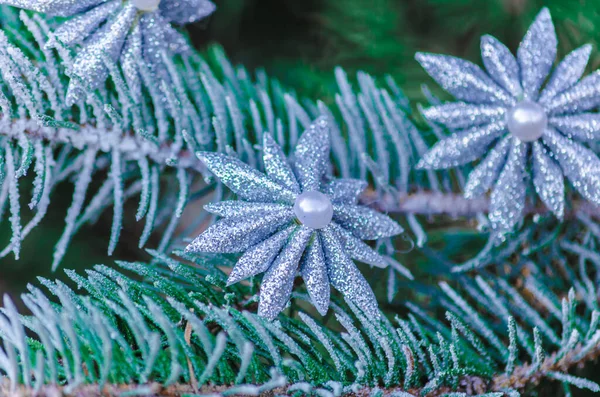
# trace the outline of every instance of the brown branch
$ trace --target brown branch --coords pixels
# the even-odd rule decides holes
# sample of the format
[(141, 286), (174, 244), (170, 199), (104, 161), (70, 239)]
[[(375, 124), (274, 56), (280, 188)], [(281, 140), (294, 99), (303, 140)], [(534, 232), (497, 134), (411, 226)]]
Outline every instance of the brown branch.
[(543, 379), (548, 379), (546, 375), (549, 372), (567, 372), (569, 369), (582, 366), (586, 362), (594, 361), (600, 357), (600, 345), (597, 345), (581, 358), (577, 359), (580, 352), (583, 346), (579, 346), (567, 354), (559, 361), (555, 362), (557, 353), (555, 353), (545, 359), (537, 371), (530, 373), (532, 365), (528, 364), (517, 367), (513, 373), (509, 375), (502, 375), (495, 377), (492, 381), (490, 391), (501, 391), (505, 389), (510, 388), (521, 390), (539, 385)]
[[(104, 152), (108, 152), (116, 148), (124, 154), (126, 160), (134, 160), (145, 157), (159, 164), (165, 164), (169, 158), (174, 156), (178, 159), (177, 167), (192, 169), (199, 172), (203, 171), (202, 163), (196, 158), (195, 154), (185, 149), (175, 148), (169, 144), (157, 145), (137, 136), (131, 132), (125, 133), (111, 129), (100, 128), (91, 124), (81, 125), (77, 131), (66, 128), (58, 128), (41, 126), (35, 121), (30, 119), (18, 120), (0, 119), (0, 134), (17, 139), (23, 134), (33, 139), (39, 139), (54, 143), (67, 143), (80, 150), (89, 147), (95, 147)], [(472, 217), (482, 213), (489, 213), (490, 205), (489, 198), (485, 197), (473, 199), (466, 199), (461, 194), (425, 191), (408, 194), (400, 197), (390, 194), (380, 196), (371, 189), (363, 194), (361, 201), (383, 212), (420, 215), (447, 215), (453, 217)], [(592, 217), (600, 218), (600, 209), (587, 201), (572, 201), (571, 209), (565, 214), (565, 218), (572, 218), (577, 212), (582, 212)], [(549, 210), (542, 204), (526, 208), (526, 214), (550, 214)]]
[[(480, 213), (487, 214), (490, 210), (490, 201), (488, 197), (484, 197), (473, 199), (467, 199), (460, 194), (435, 192), (426, 191), (409, 194), (399, 197), (389, 194), (380, 197), (372, 190), (367, 190), (361, 198), (361, 202), (371, 206), (383, 212), (392, 213), (422, 215), (447, 215), (453, 217), (473, 217)], [(578, 213), (582, 212), (592, 217), (600, 218), (600, 209), (589, 202), (580, 200), (573, 200), (570, 208), (565, 214), (565, 218), (572, 218)], [(551, 214), (550, 210), (541, 204), (537, 206), (528, 206), (525, 210), (525, 215), (546, 214)]]
[(174, 147), (170, 144), (163, 144), (159, 146), (130, 132), (124, 132), (109, 128), (101, 128), (91, 124), (80, 125), (78, 130), (71, 129), (42, 126), (32, 119), (22, 119), (16, 120), (0, 119), (0, 134), (18, 140), (20, 136), (24, 135), (33, 140), (41, 140), (52, 143), (61, 144), (68, 144), (79, 150), (90, 148), (96, 148), (103, 152), (109, 152), (116, 148), (121, 152), (126, 160), (136, 160), (145, 157), (158, 164), (165, 165), (170, 157), (177, 157), (177, 167), (193, 169), (200, 172), (204, 168), (193, 152)]

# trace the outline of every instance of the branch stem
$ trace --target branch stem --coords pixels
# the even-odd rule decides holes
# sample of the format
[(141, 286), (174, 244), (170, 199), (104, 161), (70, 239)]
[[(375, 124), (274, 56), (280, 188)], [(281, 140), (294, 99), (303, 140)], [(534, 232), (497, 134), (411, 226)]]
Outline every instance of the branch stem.
[[(490, 210), (490, 200), (486, 196), (469, 200), (460, 194), (425, 191), (405, 195), (398, 198), (390, 193), (379, 198), (374, 191), (369, 190), (360, 198), (363, 203), (386, 213), (392, 214), (435, 215), (447, 215), (453, 217), (474, 217), (480, 214), (487, 214)], [(580, 200), (573, 200), (569, 209), (565, 213), (565, 218), (574, 218), (576, 214), (582, 212), (591, 217), (600, 218), (600, 208), (586, 201)], [(548, 215), (552, 213), (542, 204), (535, 206), (526, 206), (525, 215)]]
[(91, 147), (97, 148), (99, 151), (110, 152), (115, 148), (119, 150), (125, 160), (134, 160), (146, 157), (150, 160), (161, 165), (166, 163), (171, 158), (177, 158), (176, 167), (196, 170), (200, 172), (202, 168), (201, 163), (192, 152), (175, 148), (167, 144), (158, 145), (139, 136), (108, 128), (102, 128), (89, 124), (83, 125), (77, 130), (66, 128), (61, 128), (42, 126), (32, 119), (11, 120), (4, 118), (0, 120), (0, 130), (4, 136), (15, 138), (24, 135), (33, 140), (42, 140), (50, 143), (61, 144), (69, 144), (80, 150)]

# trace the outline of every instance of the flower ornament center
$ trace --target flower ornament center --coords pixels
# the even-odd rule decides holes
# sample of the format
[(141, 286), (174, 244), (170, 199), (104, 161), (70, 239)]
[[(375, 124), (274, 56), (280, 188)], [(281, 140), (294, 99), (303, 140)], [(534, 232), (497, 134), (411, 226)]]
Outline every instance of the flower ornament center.
[(538, 104), (534, 102), (525, 100), (519, 103), (507, 112), (506, 120), (508, 129), (512, 135), (524, 142), (532, 142), (540, 138), (543, 134), (547, 126), (548, 120), (547, 116), (543, 108)]
[(138, 9), (141, 11), (152, 12), (150, 11), (154, 11), (159, 8), (158, 7), (161, 1), (162, 0), (131, 0), (133, 5)]
[(333, 207), (331, 201), (327, 195), (317, 191), (309, 191), (301, 194), (297, 197), (293, 208), (295, 215), (300, 222), (306, 226), (315, 229), (321, 229), (330, 224), (333, 216)]

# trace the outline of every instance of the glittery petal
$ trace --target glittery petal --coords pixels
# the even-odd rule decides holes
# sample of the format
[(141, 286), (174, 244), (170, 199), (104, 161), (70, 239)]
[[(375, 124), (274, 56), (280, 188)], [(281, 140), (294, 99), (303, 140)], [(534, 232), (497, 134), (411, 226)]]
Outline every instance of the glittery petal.
[(513, 138), (508, 158), (491, 195), (491, 207), (489, 217), (492, 227), (497, 232), (502, 233), (511, 231), (521, 218), (525, 205), (526, 192), (525, 175), (527, 144), (521, 142), (517, 139)]
[(564, 177), (561, 168), (546, 154), (542, 144), (538, 142), (533, 142), (533, 180), (536, 191), (547, 207), (561, 220), (564, 214)]
[(263, 139), (263, 158), (266, 174), (273, 180), (295, 193), (300, 193), (300, 187), (296, 178), (280, 146), (277, 144), (269, 133), (265, 133)]
[(46, 14), (49, 16), (57, 16), (66, 17), (78, 14), (104, 2), (106, 0), (55, 0), (51, 1), (47, 0), (2, 0), (2, 4), (23, 8)]
[(507, 47), (492, 36), (486, 35), (481, 38), (481, 53), (483, 62), (491, 78), (495, 81), (508, 92), (515, 97), (522, 95), (522, 88), (520, 82), (519, 71), (519, 67), (515, 58)]
[(462, 131), (457, 132), (437, 143), (424, 155), (417, 165), (417, 168), (436, 169), (453, 167), (471, 162), (479, 158), (487, 152), (487, 148), (507, 129), (503, 120), (483, 126), (478, 126)]
[(502, 139), (470, 173), (464, 189), (464, 196), (469, 199), (481, 196), (487, 192), (495, 183), (505, 163), (506, 159), (513, 137), (509, 135)]
[(596, 155), (589, 149), (563, 136), (557, 132), (547, 128), (543, 137), (543, 141), (552, 151), (555, 157), (558, 161), (564, 174), (581, 195), (596, 205), (600, 205), (600, 161)]
[(163, 28), (164, 36), (164, 47), (169, 51), (176, 54), (190, 54), (192, 50), (188, 40), (185, 36), (165, 21)]
[(48, 47), (54, 47), (57, 41), (67, 46), (81, 43), (109, 17), (113, 13), (122, 5), (121, 0), (114, 0), (100, 5), (80, 15), (78, 15), (64, 22), (50, 34), (48, 42)]
[(545, 104), (559, 93), (573, 86), (582, 76), (584, 72), (592, 50), (592, 46), (588, 44), (581, 47), (573, 51), (565, 57), (563, 61), (556, 67), (548, 83), (542, 92), (539, 101), (541, 104)]
[(248, 200), (262, 202), (274, 202), (293, 203), (295, 199), (295, 194), (279, 185), (268, 177), (235, 158), (218, 153), (206, 152), (201, 152), (197, 154), (200, 159), (213, 174), (224, 184), (240, 197)]
[(207, 0), (172, 0), (168, 1), (162, 1), (160, 4), (160, 10), (162, 14), (167, 20), (176, 24), (183, 24), (192, 23), (200, 20), (212, 14), (216, 8), (215, 4)]
[(333, 219), (341, 226), (349, 230), (357, 237), (364, 240), (373, 240), (397, 235), (403, 232), (403, 228), (388, 216), (367, 207), (353, 205), (333, 204), (334, 212)]
[(454, 130), (466, 128), (489, 123), (505, 117), (506, 111), (506, 107), (502, 106), (488, 105), (475, 105), (462, 102), (455, 102), (427, 108), (421, 110), (422, 114), (430, 121), (443, 125), (448, 128)]
[(329, 162), (330, 146), (330, 137), (328, 121), (324, 118), (320, 118), (310, 126), (308, 130), (303, 133), (298, 142), (295, 152), (295, 167), (298, 180), (303, 191), (315, 191), (319, 189), (321, 181), (327, 170), (327, 166)]
[(450, 56), (422, 53), (417, 53), (416, 59), (432, 78), (443, 88), (459, 100), (467, 102), (478, 103), (499, 103), (510, 104), (514, 103), (514, 99), (505, 91), (501, 88), (475, 64), (462, 59)]
[(283, 226), (293, 220), (294, 216), (291, 210), (290, 212), (276, 213), (259, 217), (241, 218), (230, 218), (221, 220), (210, 227), (194, 240), (191, 244), (186, 247), (186, 251), (193, 252), (230, 253), (241, 252), (267, 238)]
[(267, 239), (248, 249), (240, 258), (234, 267), (227, 280), (227, 285), (231, 285), (249, 277), (265, 272), (279, 253), (288, 240), (293, 231), (299, 226), (293, 225), (275, 234)]
[(331, 225), (332, 229), (336, 232), (345, 251), (349, 257), (360, 262), (368, 264), (375, 267), (384, 268), (388, 266), (388, 264), (385, 258), (376, 252), (369, 246), (361, 240), (357, 238), (350, 232), (336, 224), (332, 223)]
[(325, 315), (328, 310), (330, 298), (330, 291), (329, 280), (327, 272), (327, 266), (323, 252), (319, 234), (317, 232), (313, 241), (307, 249), (301, 265), (301, 273), (312, 303), (321, 315)]
[(258, 311), (259, 315), (270, 320), (274, 319), (285, 307), (290, 297), (293, 285), (293, 282), (297, 272), (299, 264), (307, 244), (315, 230), (300, 225), (290, 239), (288, 243), (277, 257), (265, 275), (261, 284), (260, 297)]
[[(66, 100), (67, 104), (71, 105), (77, 102), (84, 97), (88, 89), (95, 89), (102, 85), (108, 76), (108, 71), (103, 59), (106, 55), (115, 62), (120, 55), (125, 39), (137, 14), (137, 10), (133, 5), (128, 3), (117, 15), (116, 17), (108, 22), (86, 42), (81, 51), (77, 56), (69, 72), (79, 78), (71, 80)], [(81, 79), (80, 83), (77, 79)]]
[(335, 179), (325, 186), (325, 192), (331, 199), (333, 203), (348, 204), (356, 204), (361, 194), (366, 188), (368, 186), (366, 182), (360, 180), (347, 178), (340, 179)]
[(141, 100), (142, 88), (138, 65), (142, 56), (141, 30), (139, 24), (136, 24), (129, 35), (121, 56), (120, 62), (125, 79), (132, 96), (137, 103)]
[(153, 12), (144, 13), (141, 17), (139, 22), (142, 30), (142, 43), (143, 57), (152, 72), (157, 73), (161, 72), (163, 68), (162, 54), (167, 48), (166, 31), (166, 27), (168, 24), (157, 11)]
[(545, 107), (551, 115), (558, 115), (576, 112), (584, 112), (600, 105), (600, 71), (596, 71), (582, 79), (579, 83), (554, 97)]
[(580, 114), (553, 117), (549, 119), (549, 124), (556, 128), (567, 137), (582, 141), (595, 142), (600, 138), (600, 114), (594, 113), (582, 113)]
[(247, 202), (236, 200), (231, 200), (208, 204), (203, 208), (207, 211), (213, 214), (226, 218), (253, 216), (264, 214), (270, 214), (288, 211), (291, 209), (290, 205), (271, 203), (259, 203)]
[(525, 96), (531, 100), (536, 100), (540, 89), (547, 77), (555, 60), (557, 51), (557, 38), (548, 8), (543, 8), (538, 15), (523, 39), (517, 51), (517, 57), (521, 73), (521, 81)]
[(330, 228), (326, 228), (321, 230), (320, 234), (323, 245), (323, 249), (328, 266), (328, 273), (331, 284), (339, 291), (350, 301), (356, 305), (368, 316), (375, 319), (379, 317), (378, 305), (372, 290), (368, 283), (348, 256), (344, 251), (339, 240), (334, 231)]

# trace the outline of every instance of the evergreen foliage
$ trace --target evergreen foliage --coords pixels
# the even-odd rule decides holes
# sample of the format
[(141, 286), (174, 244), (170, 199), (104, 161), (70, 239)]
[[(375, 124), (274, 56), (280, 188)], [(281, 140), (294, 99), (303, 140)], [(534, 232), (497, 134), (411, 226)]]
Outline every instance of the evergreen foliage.
[[(125, 212), (127, 200), (135, 200), (137, 222), (145, 221), (138, 247), (145, 247), (151, 234), (159, 235), (159, 243), (142, 262), (117, 262), (116, 268), (98, 265), (82, 274), (66, 270), (76, 289), (61, 281), (40, 278), (41, 287), (31, 285), (21, 299), (31, 314), (22, 316), (7, 296), (0, 317), (0, 369), (5, 379), (1, 386), (5, 392), (45, 393), (107, 390), (134, 394), (172, 393), (196, 395), (275, 394), (335, 396), (344, 394), (381, 395), (526, 395), (547, 382), (560, 382), (568, 395), (572, 387), (600, 391), (600, 385), (577, 374), (578, 369), (600, 356), (600, 310), (598, 300), (600, 226), (594, 209), (575, 201), (561, 224), (530, 202), (526, 221), (500, 246), (489, 243), (473, 258), (453, 254), (462, 240), (449, 237), (448, 219), (459, 215), (470, 220), (453, 231), (467, 234), (476, 221), (485, 235), (488, 200), (465, 200), (459, 197), (470, 167), (441, 172), (415, 170), (413, 166), (434, 141), (448, 132), (424, 124), (391, 76), (378, 80), (363, 72), (351, 80), (340, 67), (333, 72), (337, 85), (328, 102), (304, 99), (261, 71), (254, 76), (242, 66), (232, 66), (219, 46), (184, 58), (165, 59), (172, 84), (154, 81), (149, 73), (143, 74), (143, 102), (135, 104), (118, 66), (106, 61), (111, 73), (106, 86), (90, 95), (87, 101), (68, 108), (64, 102), (71, 54), (67, 49), (47, 50), (44, 44), (50, 27), (40, 16), (4, 7), (0, 8), (0, 114), (1, 178), (0, 205), (12, 230), (12, 240), (0, 255), (18, 254), (28, 243), (27, 236), (46, 216), (58, 185), (71, 183), (74, 190), (64, 229), (54, 252), (53, 269), (58, 267), (75, 233), (109, 209), (114, 214), (107, 251), (112, 254), (122, 234), (131, 230)], [(408, 226), (407, 238), (415, 242), (415, 255), (425, 256), (437, 273), (434, 285), (413, 283), (403, 312), (382, 306), (381, 320), (375, 321), (335, 295), (328, 317), (312, 313), (305, 293), (295, 293), (288, 309), (272, 323), (255, 315), (259, 280), (227, 287), (224, 281), (236, 258), (228, 255), (189, 255), (180, 250), (194, 232), (213, 221), (195, 204), (223, 199), (226, 193), (194, 159), (198, 149), (230, 154), (260, 169), (261, 134), (268, 130), (287, 151), (294, 146), (300, 133), (317, 117), (326, 116), (333, 125), (332, 159), (339, 176), (366, 179), (372, 186), (362, 201), (396, 216)], [(399, 289), (398, 274), (412, 278), (411, 270), (391, 258), (383, 295), (391, 302)], [(390, 240), (376, 248), (385, 255), (396, 254)], [(433, 105), (441, 101), (425, 88), (423, 96)], [(442, 232), (447, 245), (438, 244)], [(385, 44), (373, 50), (386, 52)], [(366, 46), (358, 37), (355, 46)]]
[[(166, 388), (178, 382), (187, 384), (189, 393), (199, 393), (210, 384), (229, 385), (222, 395), (245, 394), (253, 395), (275, 389), (279, 392), (338, 395), (382, 388), (408, 391), (411, 395), (450, 392), (474, 394), (495, 393), (515, 395), (549, 379), (561, 381), (564, 385), (600, 391), (599, 384), (567, 373), (572, 368), (600, 355), (597, 294), (588, 269), (598, 265), (597, 259), (588, 262), (589, 251), (577, 244), (565, 244), (566, 252), (580, 251), (578, 270), (561, 261), (555, 266), (540, 266), (529, 260), (519, 271), (528, 273), (521, 288), (512, 287), (512, 276), (486, 274), (474, 277), (459, 277), (459, 288), (442, 281), (432, 294), (429, 310), (409, 302), (409, 315), (389, 320), (383, 315), (378, 322), (364, 316), (357, 308), (340, 301), (332, 303), (333, 312), (324, 324), (302, 310), (308, 295), (298, 292), (286, 315), (271, 323), (255, 314), (257, 284), (225, 286), (226, 276), (222, 269), (233, 265), (233, 260), (220, 256), (193, 256), (176, 251), (177, 260), (151, 250), (151, 263), (117, 262), (120, 271), (100, 264), (83, 275), (66, 270), (82, 294), (78, 294), (62, 282), (39, 279), (46, 292), (34, 286), (21, 298), (33, 315), (21, 317), (10, 299), (5, 298), (0, 327), (5, 349), (0, 354), (0, 368), (7, 376), (13, 391), (21, 384), (38, 391), (49, 385), (61, 385), (67, 393), (84, 384), (145, 384), (153, 381)], [(150, 386), (139, 386), (140, 393)]]

